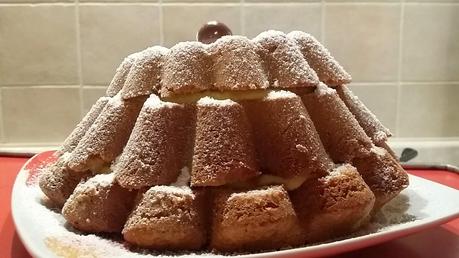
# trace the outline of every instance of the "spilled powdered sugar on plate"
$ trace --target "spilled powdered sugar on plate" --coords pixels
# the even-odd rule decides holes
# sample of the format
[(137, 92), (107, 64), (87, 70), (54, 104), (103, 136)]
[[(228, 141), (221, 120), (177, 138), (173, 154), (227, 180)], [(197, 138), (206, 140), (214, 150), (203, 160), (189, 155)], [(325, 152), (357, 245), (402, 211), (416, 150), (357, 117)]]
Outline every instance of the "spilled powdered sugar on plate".
[[(22, 205), (29, 210), (34, 211), (34, 217), (40, 219), (36, 221), (46, 230), (46, 236), (45, 243), (48, 248), (59, 257), (94, 257), (98, 258), (107, 257), (200, 257), (214, 257), (219, 255), (207, 252), (198, 252), (194, 253), (186, 252), (154, 252), (143, 249), (129, 249), (124, 244), (121, 236), (105, 234), (102, 236), (91, 234), (84, 235), (76, 231), (70, 227), (60, 213), (59, 209), (54, 208), (49, 205), (49, 202), (36, 184), (24, 188), (26, 192), (24, 195), (31, 198), (25, 199)], [(372, 222), (354, 234), (327, 242), (345, 239), (388, 230), (391, 226), (415, 220), (414, 216), (404, 213), (409, 205), (407, 196), (401, 194), (384, 207), (374, 218)], [(181, 178), (176, 182), (177, 186), (187, 183), (189, 172), (186, 167), (182, 169)], [(314, 245), (323, 243), (315, 243)]]

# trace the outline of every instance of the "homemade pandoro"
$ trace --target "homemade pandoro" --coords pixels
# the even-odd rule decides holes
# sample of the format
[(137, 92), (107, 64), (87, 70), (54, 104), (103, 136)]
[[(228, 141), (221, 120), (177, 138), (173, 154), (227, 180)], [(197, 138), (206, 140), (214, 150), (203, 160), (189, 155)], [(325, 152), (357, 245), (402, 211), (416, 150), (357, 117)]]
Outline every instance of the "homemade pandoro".
[(62, 208), (62, 215), (72, 227), (83, 233), (108, 233), (120, 235), (130, 246), (162, 251), (206, 250), (219, 253), (254, 252), (299, 246), (329, 240), (349, 234), (364, 226), (378, 210), (408, 186), (408, 177), (386, 142), (391, 134), (347, 86), (352, 78), (322, 44), (309, 34), (297, 31), (286, 34), (279, 31), (265, 31), (253, 39), (242, 36), (224, 36), (209, 44), (198, 42), (182, 42), (170, 48), (154, 46), (128, 56), (120, 65), (104, 96), (99, 99), (55, 154), (58, 160), (43, 170), (39, 185), (50, 201)]

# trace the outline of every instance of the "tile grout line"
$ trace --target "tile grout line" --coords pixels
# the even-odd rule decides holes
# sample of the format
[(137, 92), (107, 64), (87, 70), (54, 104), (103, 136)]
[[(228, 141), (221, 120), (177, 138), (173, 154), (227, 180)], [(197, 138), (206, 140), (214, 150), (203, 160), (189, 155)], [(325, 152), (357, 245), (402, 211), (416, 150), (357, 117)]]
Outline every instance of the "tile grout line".
[(159, 23), (160, 45), (163, 46), (164, 44), (164, 40), (165, 42), (164, 35), (164, 21), (163, 16), (164, 18), (163, 11), (163, 0), (159, 0), (158, 2), (159, 14)]
[(396, 118), (395, 125), (395, 136), (398, 136), (400, 133), (400, 117), (402, 97), (401, 95), (402, 89), (401, 90), (402, 85), (401, 81), (402, 79), (402, 75), (403, 67), (402, 69), (403, 43), (403, 37), (404, 15), (404, 0), (400, 0), (400, 14), (399, 35), (399, 41), (398, 58), (397, 63), (398, 61), (397, 82), (397, 96), (396, 109), (395, 120)]
[(78, 69), (79, 87), (79, 96), (80, 117), (81, 119), (84, 115), (83, 92), (82, 63), (81, 46), (80, 19), (79, 0), (75, 1), (76, 28), (77, 58)]
[[(168, 5), (181, 5), (185, 4), (190, 5), (234, 5), (238, 2), (211, 2), (213, 1), (193, 2), (181, 1), (164, 3), (160, 0), (158, 2), (140, 1), (108, 1), (110, 2), (101, 1), (85, 2), (80, 4), (89, 5), (154, 5), (160, 3)], [(0, 6), (22, 6), (20, 5), (28, 6), (51, 5), (74, 5), (78, 0), (66, 2), (62, 1), (61, 2), (47, 1), (35, 2), (29, 1), (13, 2), (15, 1), (8, 2), (4, 2), (0, 3)], [(368, 1), (358, 2), (354, 1), (348, 2), (327, 2), (327, 4), (334, 5), (369, 5), (390, 4), (394, 5), (398, 2), (389, 2), (382, 0), (378, 1)], [(251, 5), (261, 5), (265, 4), (276, 5), (285, 5), (308, 4), (312, 4), (321, 2), (325, 2), (325, 0), (320, 1), (302, 2), (303, 1), (281, 2), (272, 2), (268, 1), (264, 2), (254, 2), (248, 3)], [(451, 0), (451, 1), (440, 2), (432, 1), (427, 2), (421, 1), (405, 2), (406, 5), (452, 5), (457, 6), (459, 3), (456, 1)]]

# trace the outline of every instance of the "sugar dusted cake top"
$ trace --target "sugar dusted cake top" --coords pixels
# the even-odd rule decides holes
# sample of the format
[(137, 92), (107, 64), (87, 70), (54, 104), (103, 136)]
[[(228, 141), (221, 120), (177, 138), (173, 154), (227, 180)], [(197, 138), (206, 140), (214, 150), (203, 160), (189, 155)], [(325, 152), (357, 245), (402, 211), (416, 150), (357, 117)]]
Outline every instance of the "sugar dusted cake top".
[(205, 44), (197, 41), (181, 42), (169, 49), (157, 46), (148, 48), (140, 52), (128, 56), (121, 64), (107, 90), (107, 95), (112, 97), (120, 92), (123, 99), (128, 99), (143, 95), (154, 94), (164, 97), (176, 96), (209, 91), (216, 92), (229, 92), (253, 90), (276, 89), (309, 88), (318, 86), (321, 81), (330, 86), (336, 86), (346, 84), (351, 81), (351, 77), (336, 60), (332, 57), (327, 49), (311, 35), (304, 32), (294, 31), (288, 34), (278, 31), (271, 30), (262, 33), (252, 39), (237, 35), (230, 35), (224, 36), (209, 44)]

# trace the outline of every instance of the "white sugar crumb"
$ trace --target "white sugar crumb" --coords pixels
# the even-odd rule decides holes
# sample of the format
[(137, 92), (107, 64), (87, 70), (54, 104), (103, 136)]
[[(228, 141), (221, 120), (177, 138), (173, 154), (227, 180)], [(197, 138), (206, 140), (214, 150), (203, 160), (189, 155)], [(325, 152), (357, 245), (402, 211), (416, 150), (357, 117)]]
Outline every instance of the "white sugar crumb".
[(70, 152), (67, 152), (63, 153), (60, 157), (61, 160), (62, 158), (62, 161), (67, 162), (71, 156), (71, 153)]
[(344, 172), (348, 171), (353, 168), (352, 167), (352, 166), (348, 164), (343, 164), (330, 171), (328, 174), (324, 179), (327, 181), (339, 176), (341, 176), (343, 173)]
[(316, 94), (320, 96), (327, 95), (331, 95), (336, 93), (336, 90), (332, 89), (334, 88), (329, 87), (323, 83), (320, 83), (317, 87), (315, 91)]
[(111, 186), (114, 182), (115, 178), (115, 174), (113, 173), (109, 173), (111, 174), (99, 174), (89, 179), (88, 180), (77, 185), (73, 194), (72, 195), (85, 192), (92, 190), (96, 190), (98, 188), (105, 188)]
[(121, 93), (117, 93), (115, 96), (110, 99), (108, 103), (109, 103), (115, 106), (119, 106), (123, 104), (123, 100), (121, 96)]
[(280, 31), (274, 30), (267, 30), (269, 31), (265, 31), (257, 35), (253, 40), (255, 41), (272, 40), (273, 40), (279, 37), (284, 37), (285, 35), (286, 34)]
[(154, 95), (152, 95), (145, 101), (144, 106), (144, 107), (153, 108), (151, 109), (169, 108), (173, 108), (181, 106), (183, 106), (182, 104), (172, 103), (174, 102), (169, 102), (161, 100), (158, 96)]
[(380, 156), (385, 156), (387, 152), (384, 148), (374, 146), (371, 148), (371, 152), (372, 152)]
[(221, 100), (215, 99), (211, 97), (205, 96), (207, 97), (200, 98), (197, 103), (197, 105), (204, 106), (226, 106), (237, 105), (237, 102), (234, 101), (230, 99)]
[(374, 141), (378, 143), (383, 142), (385, 142), (387, 139), (391, 134), (391, 133), (387, 131), (389, 130), (385, 131), (379, 130), (374, 133), (372, 138), (373, 138)]
[(249, 196), (252, 198), (253, 197), (260, 197), (274, 193), (280, 190), (276, 187), (269, 187), (271, 188), (267, 188), (251, 190), (243, 192), (237, 192), (233, 193), (229, 196), (228, 201), (230, 201), (235, 198), (243, 198)]
[(265, 99), (270, 100), (286, 98), (294, 98), (298, 96), (292, 92), (288, 91), (281, 90), (279, 91), (270, 91), (266, 97), (265, 98)]
[(158, 186), (154, 186), (149, 189), (148, 192), (152, 192), (150, 191), (165, 193), (180, 194), (193, 195), (193, 193), (190, 187), (186, 186), (172, 186), (160, 185)]
[(189, 186), (189, 185), (191, 178), (190, 172), (188, 166), (187, 168), (186, 166), (181, 169), (181, 172), (177, 178), (176, 182), (173, 183), (172, 186), (179, 186), (177, 187), (185, 186)]

